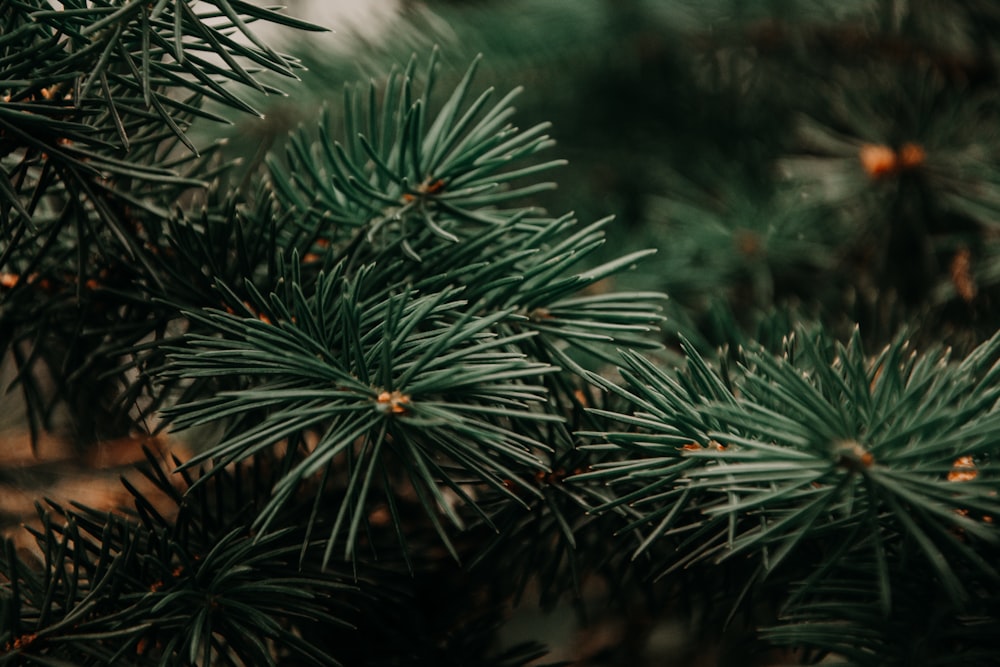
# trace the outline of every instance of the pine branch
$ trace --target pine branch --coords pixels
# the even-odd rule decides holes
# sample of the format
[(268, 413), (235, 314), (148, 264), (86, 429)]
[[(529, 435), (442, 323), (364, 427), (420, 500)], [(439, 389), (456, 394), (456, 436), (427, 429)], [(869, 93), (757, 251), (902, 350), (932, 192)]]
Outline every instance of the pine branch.
[[(466, 523), (441, 490), (454, 494), (463, 510), (490, 522), (469, 488), (491, 489), (516, 505), (526, 502), (510, 488), (530, 489), (529, 476), (547, 469), (551, 447), (542, 428), (580, 406), (574, 392), (581, 386), (558, 376), (560, 369), (586, 372), (567, 350), (573, 346), (588, 355), (612, 359), (601, 346), (619, 344), (655, 346), (647, 337), (658, 319), (653, 294), (579, 295), (649, 254), (636, 253), (576, 274), (566, 273), (602, 243), (606, 219), (570, 234), (574, 220), (530, 217), (530, 209), (498, 210), (510, 193), (485, 187), (485, 178), (523, 178), (552, 163), (512, 170), (507, 166), (543, 148), (548, 141), (532, 132), (521, 134), (505, 123), (510, 112), (504, 100), (474, 123), (481, 101), (462, 111), (473, 69), (467, 73), (425, 131), (422, 119), (430, 99), (428, 89), (413, 99), (413, 62), (403, 76), (392, 75), (380, 110), (372, 99), (366, 112), (354, 109), (360, 100), (347, 95), (347, 128), (363, 117), (371, 141), (349, 142), (347, 150), (321, 131), (319, 147), (306, 154), (304, 135), (293, 136), (290, 166), (272, 160), (270, 177), (288, 210), (279, 220), (297, 220), (298, 239), (313, 239), (304, 257), (291, 250), (280, 230), (273, 233), (283, 269), (268, 297), (250, 281), (231, 288), (222, 274), (215, 277), (224, 309), (202, 300), (203, 311), (184, 309), (189, 329), (182, 346), (173, 348), (161, 377), (170, 382), (221, 382), (212, 396), (183, 402), (163, 412), (179, 429), (224, 420), (228, 435), (188, 465), (211, 461), (215, 470), (315, 430), (319, 440), (301, 461), (286, 460), (286, 473), (256, 526), (268, 530), (275, 512), (309, 479), (333, 477), (347, 495), (327, 539), (327, 558), (341, 539), (344, 556), (354, 556), (363, 515), (371, 509), (371, 498), (396, 494), (388, 480), (402, 474), (457, 557), (437, 514), (443, 514), (458, 528)], [(328, 189), (317, 218), (297, 193)], [(428, 182), (461, 184), (407, 191), (410, 181)], [(194, 244), (185, 242), (194, 257), (206, 257)], [(323, 170), (339, 175), (321, 186)], [(394, 514), (391, 523), (401, 535), (402, 520)], [(399, 228), (385, 221), (399, 217)]]
[(919, 579), (960, 611), (1000, 581), (987, 555), (995, 551), (1000, 537), (991, 519), (1000, 508), (994, 495), (996, 375), (1000, 338), (995, 337), (955, 364), (944, 352), (908, 353), (906, 343), (899, 340), (872, 359), (865, 355), (857, 332), (847, 347), (800, 332), (779, 357), (760, 349), (743, 350), (740, 374), (712, 369), (689, 347), (686, 367), (675, 375), (630, 352), (621, 371), (629, 386), (623, 389), (595, 375), (593, 381), (631, 401), (634, 412), (600, 412), (628, 427), (624, 431), (583, 434), (598, 440), (586, 449), (617, 450), (623, 459), (600, 463), (570, 482), (605, 481), (618, 491), (597, 509), (605, 511), (627, 504), (635, 516), (627, 528), (642, 537), (636, 555), (649, 550), (665, 575), (697, 563), (750, 559), (764, 567), (760, 585), (813, 574), (797, 596), (813, 598), (822, 572), (840, 569), (863, 552), (872, 564), (863, 582), (882, 615), (893, 619), (901, 609), (891, 574), (919, 567), (931, 573)]
[(296, 655), (309, 664), (340, 664), (326, 650), (301, 638), (301, 630), (317, 623), (329, 628), (344, 624), (355, 613), (349, 600), (361, 600), (358, 582), (349, 582), (342, 574), (300, 566), (301, 541), (290, 527), (257, 540), (234, 511), (244, 509), (261, 490), (239, 479), (241, 470), (184, 493), (153, 458), (148, 474), (167, 500), (158, 507), (126, 482), (135, 499), (138, 520), (100, 512), (80, 506), (70, 509), (52, 505), (51, 513), (40, 510), (45, 527), (35, 535), (45, 560), (39, 568), (17, 554), (9, 540), (0, 562), (0, 571), (7, 582), (0, 646), (4, 646), (5, 659), (21, 664), (111, 664), (124, 659), (140, 664), (209, 664), (234, 660), (263, 665), (277, 665), (275, 651)]
[[(523, 131), (509, 123), (515, 91), (488, 107), (493, 91), (488, 90), (469, 102), (469, 87), (476, 68), (475, 62), (431, 121), (429, 115), (437, 63), (434, 55), (427, 66), (426, 83), (415, 100), (416, 59), (412, 60), (403, 72), (390, 74), (379, 103), (374, 81), (367, 88), (349, 87), (345, 90), (343, 142), (330, 138), (327, 118), (321, 123), (318, 144), (303, 131), (291, 137), (285, 164), (272, 157), (268, 161), (276, 192), (295, 210), (320, 224), (333, 225), (335, 234), (364, 233), (367, 241), (401, 239), (403, 246), (414, 259), (420, 260), (409, 237), (416, 230), (427, 230), (446, 241), (456, 242), (460, 236), (508, 221), (512, 214), (495, 206), (554, 186), (550, 182), (508, 187), (510, 182), (522, 179), (563, 163), (557, 160), (518, 169), (508, 167), (552, 145), (545, 123)], [(342, 237), (326, 239), (336, 243)]]
[[(151, 287), (162, 292), (162, 272), (154, 244), (172, 206), (206, 184), (214, 170), (205, 163), (215, 150), (210, 147), (202, 158), (185, 133), (196, 117), (222, 121), (223, 117), (202, 108), (207, 99), (245, 110), (251, 107), (218, 82), (228, 78), (260, 90), (278, 91), (259, 82), (239, 61), (292, 77), (297, 62), (262, 45), (246, 24), (263, 19), (303, 30), (314, 26), (241, 2), (204, 3), (197, 10), (187, 2), (72, 3), (59, 9), (35, 0), (9, 3), (0, 24), (0, 227), (5, 241), (0, 248), (0, 317), (4, 349), (17, 351), (19, 383), (28, 404), (32, 429), (51, 428), (50, 413), (61, 403), (81, 418), (82, 440), (128, 432), (121, 412), (107, 423), (85, 423), (114, 402), (107, 391), (80, 391), (76, 380), (87, 376), (121, 377), (116, 351), (131, 346), (162, 327), (169, 316), (161, 307), (148, 307)], [(121, 321), (108, 322), (110, 303), (121, 297), (127, 305)], [(130, 390), (124, 400), (126, 412), (139, 401), (139, 391)], [(233, 30), (244, 34), (251, 46), (231, 38)], [(45, 388), (46, 371), (55, 378), (55, 390)], [(214, 64), (209, 56), (221, 58), (226, 66)], [(178, 147), (190, 152), (178, 159)]]

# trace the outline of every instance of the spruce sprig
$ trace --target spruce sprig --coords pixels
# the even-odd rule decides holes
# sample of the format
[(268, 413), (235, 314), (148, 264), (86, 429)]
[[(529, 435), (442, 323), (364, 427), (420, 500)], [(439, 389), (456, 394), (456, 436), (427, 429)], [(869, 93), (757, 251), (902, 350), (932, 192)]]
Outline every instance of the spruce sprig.
[(17, 552), (12, 541), (5, 541), (0, 566), (6, 580), (0, 611), (0, 641), (4, 664), (47, 665), (60, 664), (105, 665), (127, 660), (139, 665), (208, 664), (237, 660), (250, 664), (275, 665), (278, 657), (293, 655), (311, 665), (340, 665), (328, 648), (302, 637), (318, 624), (330, 630), (349, 627), (365, 597), (366, 578), (355, 575), (349, 578), (332, 568), (324, 570), (300, 564), (301, 527), (288, 527), (259, 538), (251, 532), (246, 514), (263, 490), (261, 476), (246, 478), (246, 468), (237, 468), (195, 487), (196, 476), (185, 475), (186, 481), (168, 478), (163, 464), (151, 457), (145, 471), (153, 485), (141, 492), (133, 482), (124, 482), (135, 502), (136, 517), (99, 512), (82, 506), (39, 508), (44, 527), (34, 531), (43, 562), (37, 563)]
[(956, 364), (940, 349), (917, 354), (901, 338), (873, 358), (865, 355), (858, 332), (846, 346), (800, 332), (779, 356), (755, 348), (741, 351), (740, 373), (713, 369), (690, 347), (684, 370), (671, 373), (632, 353), (626, 353), (622, 373), (627, 389), (593, 375), (593, 381), (632, 402), (634, 413), (601, 412), (627, 426), (628, 430), (584, 434), (599, 441), (593, 447), (621, 452), (622, 460), (600, 463), (574, 481), (603, 480), (618, 492), (598, 509), (607, 510), (628, 503), (635, 519), (628, 527), (643, 539), (637, 553), (651, 550), (665, 574), (695, 563), (750, 559), (760, 565), (760, 581), (837, 568), (861, 550), (868, 554), (867, 584), (884, 616), (898, 611), (890, 574), (914, 558), (933, 575), (927, 583), (958, 608), (981, 595), (978, 586), (995, 586), (999, 575), (985, 553), (993, 553), (1000, 539), (992, 518), (1000, 508), (995, 492), (997, 372), (1000, 337), (994, 337)]
[[(222, 86), (222, 80), (277, 93), (258, 76), (261, 71), (293, 76), (299, 62), (264, 45), (248, 26), (259, 20), (301, 29), (319, 29), (275, 11), (234, 0), (195, 4), (165, 0), (154, 2), (69, 2), (60, 7), (37, 0), (6, 2), (0, 20), (0, 274), (0, 342), (14, 353), (32, 433), (53, 425), (50, 416), (62, 404), (79, 418), (84, 439), (127, 431), (126, 417), (98, 418), (112, 404), (125, 404), (125, 412), (138, 406), (148, 386), (121, 370), (121, 351), (162, 330), (171, 316), (164, 308), (149, 307), (151, 291), (159, 295), (167, 288), (158, 246), (176, 204), (194, 197), (218, 172), (213, 146), (196, 148), (186, 133), (195, 119), (226, 120), (206, 107), (206, 102), (252, 112), (237, 88)], [(80, 378), (105, 377), (105, 386), (80, 391)], [(122, 401), (110, 395), (119, 379), (131, 387)], [(38, 378), (53, 376), (52, 388)], [(110, 316), (122, 304), (121, 318)]]
[[(656, 293), (586, 294), (602, 281), (632, 267), (649, 253), (640, 251), (586, 270), (577, 269), (604, 240), (605, 219), (578, 229), (572, 215), (549, 219), (528, 208), (498, 209), (528, 190), (503, 190), (480, 180), (513, 174), (508, 166), (548, 146), (549, 140), (510, 127), (506, 98), (474, 123), (487, 94), (463, 111), (474, 67), (467, 72), (425, 130), (422, 118), (431, 99), (426, 88), (415, 101), (413, 61), (403, 75), (393, 74), (380, 108), (373, 97), (363, 115), (348, 94), (346, 118), (363, 117), (370, 137), (348, 149), (324, 132), (307, 154), (304, 133), (291, 138), (294, 170), (272, 159), (269, 177), (279, 196), (271, 201), (280, 222), (271, 232), (278, 276), (266, 296), (257, 279), (233, 284), (217, 275), (217, 304), (203, 302), (199, 311), (179, 303), (188, 331), (157, 376), (176, 387), (193, 381), (212, 395), (188, 397), (162, 413), (179, 428), (222, 421), (227, 435), (185, 465), (212, 463), (212, 471), (286, 442), (283, 475), (255, 526), (268, 531), (276, 512), (308, 482), (319, 479), (317, 500), (329, 485), (345, 495), (326, 540), (328, 559), (340, 540), (344, 555), (353, 557), (376, 497), (387, 503), (403, 552), (407, 551), (393, 495), (400, 478), (413, 489), (444, 543), (454, 550), (439, 515), (461, 528), (470, 513), (491, 524), (470, 488), (484, 485), (516, 505), (527, 501), (511, 489), (532, 489), (529, 476), (548, 469), (555, 452), (544, 427), (580, 407), (575, 392), (593, 358), (612, 360), (608, 345), (657, 346), (649, 337), (659, 319)], [(464, 190), (407, 191), (409, 180), (426, 171), (450, 183), (483, 185), (473, 198)], [(410, 229), (385, 227), (385, 208), (421, 224)], [(176, 235), (200, 257), (200, 231)], [(298, 195), (308, 187), (330, 195), (308, 204)], [(514, 169), (520, 179), (554, 163)], [(380, 162), (408, 172), (396, 179)], [(330, 174), (322, 188), (301, 179), (318, 178)], [(437, 65), (432, 57), (426, 78), (433, 80)], [(385, 155), (366, 151), (373, 141)], [(320, 166), (310, 156), (332, 159)]]
[(549, 182), (517, 182), (563, 163), (560, 159), (514, 169), (510, 166), (554, 144), (545, 133), (548, 122), (523, 130), (509, 123), (517, 89), (490, 105), (493, 89), (488, 89), (469, 101), (470, 87), (479, 60), (475, 60), (441, 107), (432, 117), (432, 96), (438, 63), (433, 51), (419, 96), (414, 89), (417, 82), (416, 58), (401, 72), (391, 72), (380, 98), (375, 84), (344, 89), (343, 139), (332, 139), (326, 115), (320, 125), (318, 143), (303, 130), (291, 136), (285, 162), (272, 156), (268, 161), (276, 192), (298, 213), (335, 226), (333, 232), (364, 234), (367, 241), (402, 239), (402, 247), (415, 261), (420, 259), (409, 238), (417, 230), (425, 229), (444, 241), (454, 242), (473, 229), (499, 224), (512, 215), (497, 206), (555, 186)]
[[(344, 278), (341, 270), (320, 277), (313, 298), (306, 298), (294, 283), (289, 304), (272, 297), (265, 321), (224, 313), (189, 313), (206, 333), (188, 335), (187, 345), (170, 355), (167, 376), (191, 377), (246, 377), (248, 386), (170, 408), (166, 413), (179, 428), (231, 418), (240, 426), (224, 439), (187, 463), (187, 467), (211, 460), (216, 470), (314, 428), (320, 435), (314, 449), (276, 484), (272, 502), (261, 513), (255, 526), (266, 530), (277, 511), (306, 479), (329, 474), (347, 458), (347, 495), (328, 540), (328, 555), (341, 530), (346, 531), (345, 553), (351, 555), (373, 485), (393, 494), (386, 481), (398, 463), (432, 517), (443, 511), (457, 526), (463, 523), (441, 492), (442, 484), (475, 507), (462, 485), (473, 480), (504, 490), (504, 479), (520, 479), (525, 471), (545, 468), (535, 452), (547, 449), (547, 445), (521, 433), (520, 422), (559, 419), (534, 408), (546, 395), (537, 378), (558, 369), (529, 360), (512, 348), (525, 334), (504, 337), (490, 331), (496, 321), (512, 316), (508, 311), (481, 318), (460, 310), (464, 304), (455, 290), (423, 296), (405, 292), (384, 298), (380, 285), (372, 298), (364, 269), (353, 279)], [(242, 418), (262, 414), (254, 422)]]

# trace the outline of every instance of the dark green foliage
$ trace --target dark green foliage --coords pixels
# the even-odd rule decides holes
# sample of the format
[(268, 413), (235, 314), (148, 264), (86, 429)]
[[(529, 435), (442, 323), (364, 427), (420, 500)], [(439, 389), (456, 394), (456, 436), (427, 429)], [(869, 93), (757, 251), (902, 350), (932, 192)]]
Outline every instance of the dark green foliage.
[[(622, 458), (599, 464), (570, 481), (604, 480), (615, 493), (600, 509), (628, 504), (632, 530), (642, 537), (636, 555), (650, 550), (662, 576), (704, 562), (748, 561), (754, 569), (746, 586), (752, 597), (780, 590), (782, 617), (791, 622), (854, 622), (872, 638), (869, 658), (844, 653), (862, 664), (882, 664), (888, 654), (905, 655), (909, 636), (897, 633), (913, 603), (906, 600), (915, 585), (957, 615), (978, 615), (995, 595), (1000, 576), (993, 565), (1000, 549), (1000, 533), (992, 521), (1000, 509), (996, 494), (998, 358), (1000, 338), (994, 337), (956, 365), (940, 350), (917, 355), (899, 340), (872, 358), (866, 356), (857, 333), (846, 346), (800, 332), (778, 357), (761, 348), (741, 351), (738, 371), (714, 370), (690, 347), (684, 372), (671, 374), (635, 354), (626, 354), (625, 389), (594, 375), (594, 381), (630, 400), (635, 411), (600, 413), (629, 427), (626, 431), (589, 434), (599, 441), (586, 449), (617, 449)], [(843, 652), (844, 647), (818, 639), (824, 625), (773, 628), (770, 638)], [(928, 638), (936, 651), (958, 651), (961, 647)], [(796, 579), (802, 582), (790, 596), (783, 588)], [(885, 619), (870, 624), (860, 620), (869, 617)], [(834, 584), (843, 575), (850, 583)]]
[[(901, 326), (910, 326), (917, 341), (936, 341), (942, 336), (966, 350), (993, 333), (989, 314), (996, 299), (995, 208), (996, 76), (996, 10), (984, 2), (941, 9), (940, 3), (861, 0), (827, 7), (815, 2), (699, 2), (648, 0), (576, 2), (570, 10), (557, 1), (528, 0), (502, 3), (451, 3), (414, 8), (386, 28), (390, 35), (363, 53), (361, 69), (365, 73), (440, 41), (451, 58), (483, 52), (488, 73), (527, 85), (519, 102), (524, 118), (559, 121), (550, 131), (574, 167), (560, 175), (560, 189), (539, 195), (553, 210), (575, 210), (585, 218), (617, 211), (621, 233), (610, 236), (609, 254), (655, 245), (662, 260), (625, 280), (625, 284), (668, 291), (673, 301), (667, 315), (692, 324), (685, 334), (707, 352), (717, 340), (699, 340), (720, 302), (733, 311), (736, 321), (749, 330), (773, 308), (802, 309), (845, 337), (859, 320), (866, 341), (877, 346), (890, 341)], [(861, 155), (867, 147), (909, 152), (910, 160), (874, 175), (867, 172)], [(314, 63), (318, 91), (323, 77), (353, 75), (359, 61), (333, 55)], [(915, 320), (942, 331), (925, 335)]]
[(510, 170), (509, 166), (553, 144), (545, 133), (547, 122), (522, 131), (509, 123), (515, 90), (489, 107), (493, 89), (484, 92), (470, 102), (466, 99), (476, 66), (471, 67), (433, 119), (429, 118), (436, 58), (432, 58), (422, 93), (414, 99), (415, 60), (401, 73), (391, 74), (380, 102), (374, 82), (367, 88), (347, 88), (345, 92), (343, 141), (330, 139), (327, 120), (320, 125), (320, 143), (312, 143), (304, 132), (291, 139), (286, 166), (272, 162), (271, 176), (279, 193), (304, 215), (315, 215), (324, 223), (338, 225), (342, 234), (364, 223), (369, 243), (376, 237), (401, 235), (404, 248), (419, 260), (408, 240), (410, 228), (423, 226), (444, 240), (455, 242), (462, 229), (447, 229), (453, 225), (492, 225), (507, 219), (511, 213), (491, 210), (500, 202), (522, 198), (553, 186), (551, 182), (504, 189), (505, 184), (565, 163), (559, 160)]
[[(531, 604), (625, 627), (586, 664), (637, 664), (657, 623), (679, 617), (690, 636), (681, 648), (741, 664), (974, 665), (997, 663), (998, 458), (997, 211), (997, 11), (989, 3), (883, 2), (614, 1), (406, 4), (382, 47), (284, 56), (255, 35), (255, 22), (316, 31), (311, 24), (240, 1), (0, 2), (0, 339), (36, 438), (44, 427), (70, 433), (82, 456), (104, 438), (169, 430), (195, 450), (166, 464), (148, 453), (144, 480), (127, 476), (128, 506), (115, 513), (52, 500), (40, 505), (34, 551), (6, 542), (0, 558), (0, 665), (537, 665), (545, 646), (505, 635), (512, 605)], [(230, 143), (212, 142), (220, 122), (238, 124)], [(544, 155), (556, 141), (573, 166)]]
[[(10, 583), (0, 599), (0, 624), (5, 651), (0, 664), (151, 665), (204, 664), (248, 664), (385, 665), (406, 663), (462, 665), (473, 659), (496, 667), (522, 665), (544, 653), (537, 644), (522, 643), (499, 652), (491, 649), (501, 610), (483, 605), (470, 618), (461, 571), (424, 562), (420, 580), (397, 573), (391, 565), (330, 563), (321, 570), (322, 542), (305, 542), (307, 528), (295, 518), (310, 509), (308, 498), (280, 512), (281, 529), (261, 537), (249, 525), (266, 504), (275, 479), (263, 457), (206, 478), (185, 473), (180, 484), (163, 464), (152, 458), (143, 470), (159, 494), (141, 493), (129, 483), (137, 511), (133, 518), (104, 514), (82, 507), (68, 509), (56, 506), (42, 515), (45, 527), (37, 536), (48, 560), (41, 564), (17, 554), (9, 541), (0, 564)], [(452, 587), (457, 608), (443, 610), (437, 598), (442, 586)], [(437, 604), (432, 615), (420, 609)]]
[[(659, 294), (586, 292), (603, 280), (633, 266), (646, 251), (597, 265), (588, 258), (602, 243), (609, 218), (580, 228), (570, 214), (557, 218), (515, 202), (550, 186), (531, 177), (561, 162), (517, 164), (550, 145), (543, 123), (523, 132), (511, 125), (513, 92), (489, 107), (490, 91), (470, 97), (474, 65), (440, 106), (429, 96), (437, 65), (432, 56), (423, 87), (417, 87), (415, 62), (389, 78), (383, 95), (347, 93), (345, 135), (335, 139), (324, 122), (316, 139), (303, 131), (290, 140), (287, 162), (271, 157), (266, 180), (213, 159), (180, 158), (155, 189), (107, 190), (131, 226), (99, 239), (49, 230), (76, 260), (76, 274), (57, 284), (32, 267), (61, 258), (54, 249), (12, 240), (4, 322), (20, 337), (44, 329), (60, 346), (50, 358), (39, 341), (32, 350), (51, 367), (75, 369), (49, 397), (40, 385), (27, 392), (41, 417), (60, 401), (78, 401), (81, 415), (114, 407), (122, 428), (146, 427), (146, 418), (179, 428), (217, 423), (222, 435), (189, 460), (175, 462), (188, 490), (179, 493), (158, 466), (149, 475), (178, 508), (176, 514), (157, 507), (154, 496), (134, 489), (137, 518), (59, 508), (38, 536), (46, 561), (37, 569), (9, 549), (3, 569), (11, 587), (2, 643), (19, 664), (65, 659), (83, 642), (95, 665), (127, 658), (164, 664), (279, 664), (288, 659), (355, 665), (360, 658), (339, 645), (361, 645), (367, 664), (463, 664), (495, 653), (495, 664), (519, 665), (540, 655), (536, 644), (494, 651), (499, 612), (510, 592), (463, 576), (429, 556), (442, 543), (457, 561), (491, 556), (476, 542), (543, 500), (571, 546), (584, 507), (572, 496), (559, 510), (535, 477), (565, 475), (552, 467), (575, 453), (566, 419), (586, 419), (579, 392), (595, 359), (613, 360), (616, 343), (654, 348)], [(456, 607), (423, 618), (418, 608), (438, 594), (425, 586), (446, 576), (457, 580)], [(146, 7), (127, 5), (115, 19), (151, 41)], [(164, 134), (155, 152), (142, 153), (132, 140), (128, 158), (161, 162), (174, 140)], [(377, 602), (357, 608), (376, 557)], [(477, 617), (462, 622), (477, 589), (488, 597)], [(334, 569), (344, 558), (352, 564), (352, 585), (342, 587)], [(564, 548), (554, 562), (560, 571), (577, 568), (576, 557)], [(35, 355), (21, 362), (25, 383), (37, 381)], [(552, 601), (581, 582), (579, 573), (551, 590)], [(82, 439), (114, 432), (106, 423), (85, 428)], [(107, 396), (95, 397), (94, 379), (106, 378)], [(231, 55), (253, 59), (264, 55), (242, 46)], [(32, 210), (18, 223), (30, 230), (39, 214)], [(67, 292), (66, 303), (47, 297), (58, 287)], [(72, 203), (90, 217), (89, 198)], [(180, 169), (200, 180), (171, 180)], [(401, 573), (420, 583), (397, 585)], [(195, 70), (190, 86), (205, 84)]]
[[(553, 446), (542, 437), (541, 424), (563, 420), (580, 380), (547, 378), (563, 368), (586, 372), (569, 354), (574, 347), (612, 359), (600, 344), (656, 345), (646, 337), (658, 319), (653, 294), (579, 295), (598, 281), (627, 268), (647, 253), (637, 253), (577, 274), (567, 272), (603, 242), (602, 221), (566, 236), (576, 221), (539, 217), (529, 208), (501, 210), (495, 205), (534, 191), (532, 187), (501, 188), (507, 179), (529, 175), (554, 163), (511, 170), (508, 165), (547, 145), (538, 129), (521, 134), (505, 120), (511, 115), (505, 101), (479, 115), (485, 95), (464, 106), (472, 68), (437, 114), (428, 113), (429, 92), (412, 99), (413, 64), (404, 74), (391, 76), (380, 110), (373, 90), (366, 110), (352, 93), (347, 96), (347, 127), (355, 117), (369, 119), (348, 152), (321, 127), (319, 144), (307, 152), (304, 132), (293, 138), (288, 168), (272, 162), (270, 176), (297, 223), (315, 237), (307, 262), (293, 252), (268, 299), (247, 282), (247, 302), (219, 281), (228, 311), (185, 311), (194, 331), (169, 357), (163, 378), (242, 380), (244, 386), (174, 406), (165, 412), (179, 428), (230, 419), (224, 440), (189, 462), (215, 461), (216, 470), (312, 429), (319, 435), (312, 451), (280, 480), (257, 525), (263, 530), (304, 481), (329, 474), (346, 455), (346, 498), (327, 540), (327, 558), (342, 536), (345, 556), (351, 556), (372, 495), (385, 496), (404, 551), (402, 523), (391, 498), (400, 482), (412, 487), (448, 547), (458, 556), (436, 517), (442, 510), (457, 527), (465, 523), (442, 493), (445, 488), (488, 521), (467, 488), (483, 482), (518, 505), (526, 502), (507, 488), (533, 489), (526, 478), (548, 468)], [(312, 203), (304, 199), (306, 191), (319, 193)]]
[[(0, 31), (0, 166), (2, 248), (0, 259), (6, 279), (0, 293), (0, 333), (5, 349), (14, 349), (33, 429), (50, 423), (53, 400), (69, 405), (83, 440), (128, 430), (127, 418), (119, 414), (109, 422), (86, 423), (114, 402), (117, 363), (109, 356), (161, 328), (165, 314), (147, 309), (148, 297), (131, 286), (162, 287), (162, 268), (153, 246), (170, 208), (214, 175), (185, 134), (195, 117), (223, 118), (204, 109), (205, 99), (245, 111), (253, 110), (219, 79), (232, 79), (261, 91), (267, 88), (236, 61), (253, 62), (253, 66), (294, 77), (295, 59), (277, 54), (253, 35), (246, 23), (263, 20), (309, 29), (310, 25), (241, 1), (219, 0), (195, 10), (188, 2), (73, 2), (54, 10), (47, 1), (5, 2)], [(78, 380), (109, 374), (109, 386), (80, 388)], [(109, 323), (107, 315), (124, 298), (128, 312)], [(231, 28), (246, 35), (251, 45), (232, 39)], [(56, 396), (39, 379), (50, 374)]]
[(82, 507), (70, 509), (54, 506), (55, 514), (42, 513), (46, 528), (36, 535), (45, 557), (40, 576), (36, 564), (17, 555), (8, 541), (2, 567), (10, 585), (4, 595), (3, 639), (7, 660), (17, 664), (110, 664), (134, 660), (141, 664), (213, 664), (237, 659), (249, 664), (275, 664), (273, 644), (314, 664), (339, 664), (335, 656), (299, 638), (304, 624), (347, 625), (361, 596), (361, 582), (336, 571), (300, 566), (301, 529), (287, 528), (259, 538), (249, 531), (249, 515), (268, 486), (246, 478), (243, 469), (183, 494), (155, 461), (147, 474), (170, 503), (156, 508), (132, 486), (139, 520), (101, 513)]

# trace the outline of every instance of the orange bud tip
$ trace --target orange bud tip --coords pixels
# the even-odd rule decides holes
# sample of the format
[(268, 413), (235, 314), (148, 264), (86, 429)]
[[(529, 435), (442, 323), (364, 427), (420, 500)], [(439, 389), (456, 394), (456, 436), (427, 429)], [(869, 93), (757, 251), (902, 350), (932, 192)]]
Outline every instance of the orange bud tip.
[(376, 403), (381, 411), (388, 414), (399, 415), (407, 413), (408, 409), (407, 407), (411, 401), (409, 396), (399, 391), (383, 391), (376, 397)]
[(876, 179), (890, 174), (896, 171), (898, 167), (897, 156), (894, 150), (886, 145), (864, 144), (859, 151), (859, 158), (863, 168), (870, 178)]
[(925, 150), (918, 144), (910, 142), (903, 145), (898, 152), (898, 161), (901, 168), (906, 169), (914, 169), (922, 165), (925, 161), (927, 156)]
[(978, 474), (974, 460), (970, 455), (962, 456), (955, 460), (952, 467), (947, 476), (948, 482), (960, 482), (971, 481), (977, 478)]

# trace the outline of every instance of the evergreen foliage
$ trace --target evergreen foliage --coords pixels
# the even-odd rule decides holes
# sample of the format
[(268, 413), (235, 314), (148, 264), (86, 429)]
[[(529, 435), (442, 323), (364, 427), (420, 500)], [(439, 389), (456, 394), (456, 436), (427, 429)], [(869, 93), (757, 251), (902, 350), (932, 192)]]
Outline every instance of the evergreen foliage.
[[(896, 652), (910, 654), (894, 644), (899, 628), (867, 623), (873, 607), (890, 620), (901, 607), (898, 591), (917, 581), (934, 604), (967, 614), (986, 614), (995, 590), (998, 535), (992, 519), (998, 509), (994, 472), (979, 463), (996, 459), (997, 352), (1000, 339), (994, 337), (956, 365), (943, 352), (907, 353), (905, 344), (897, 341), (872, 358), (866, 357), (857, 332), (846, 347), (819, 336), (801, 335), (788, 340), (780, 357), (760, 348), (742, 351), (738, 372), (712, 370), (690, 346), (684, 371), (674, 377), (633, 352), (626, 355), (625, 389), (595, 375), (593, 380), (627, 399), (636, 409), (624, 414), (600, 412), (630, 427), (628, 431), (593, 434), (602, 443), (585, 447), (627, 452), (623, 459), (594, 464), (593, 470), (572, 479), (606, 479), (615, 492), (599, 511), (628, 504), (634, 517), (628, 528), (642, 536), (634, 556), (652, 549), (660, 577), (703, 562), (724, 563), (737, 559), (750, 570), (744, 590), (781, 599), (780, 618), (796, 620), (795, 626), (772, 629), (769, 635), (800, 646), (829, 648), (831, 628), (844, 636), (836, 650), (860, 663), (885, 661)], [(969, 664), (981, 648), (955, 645), (937, 629), (924, 637), (923, 653), (949, 654), (956, 664)]]
[[(1000, 281), (997, 256), (996, 11), (988, 4), (860, 0), (827, 8), (805, 1), (762, 3), (587, 0), (406, 5), (382, 52), (348, 48), (322, 62), (277, 52), (255, 29), (261, 22), (318, 34), (318, 26), (239, 0), (0, 1), (0, 338), (33, 436), (66, 427), (81, 455), (123, 435), (168, 433), (192, 449), (169, 457), (147, 449), (137, 475), (122, 477), (129, 502), (113, 511), (39, 497), (33, 550), (6, 538), (0, 551), (0, 665), (527, 665), (546, 660), (544, 643), (505, 635), (512, 604), (573, 605), (581, 624), (607, 614), (627, 625), (622, 639), (586, 664), (640, 664), (651, 624), (680, 618), (698, 651), (718, 646), (718, 664), (985, 665), (998, 663), (1000, 339), (991, 309)], [(266, 109), (268, 141), (211, 141), (208, 124), (243, 123)], [(279, 87), (316, 112), (283, 137)], [(554, 191), (554, 135), (574, 163)], [(512, 91), (478, 87), (483, 68), (493, 81), (516, 80)], [(354, 84), (357, 63), (379, 72)], [(592, 133), (586, 116), (619, 132)], [(337, 103), (323, 79), (344, 87)]]

